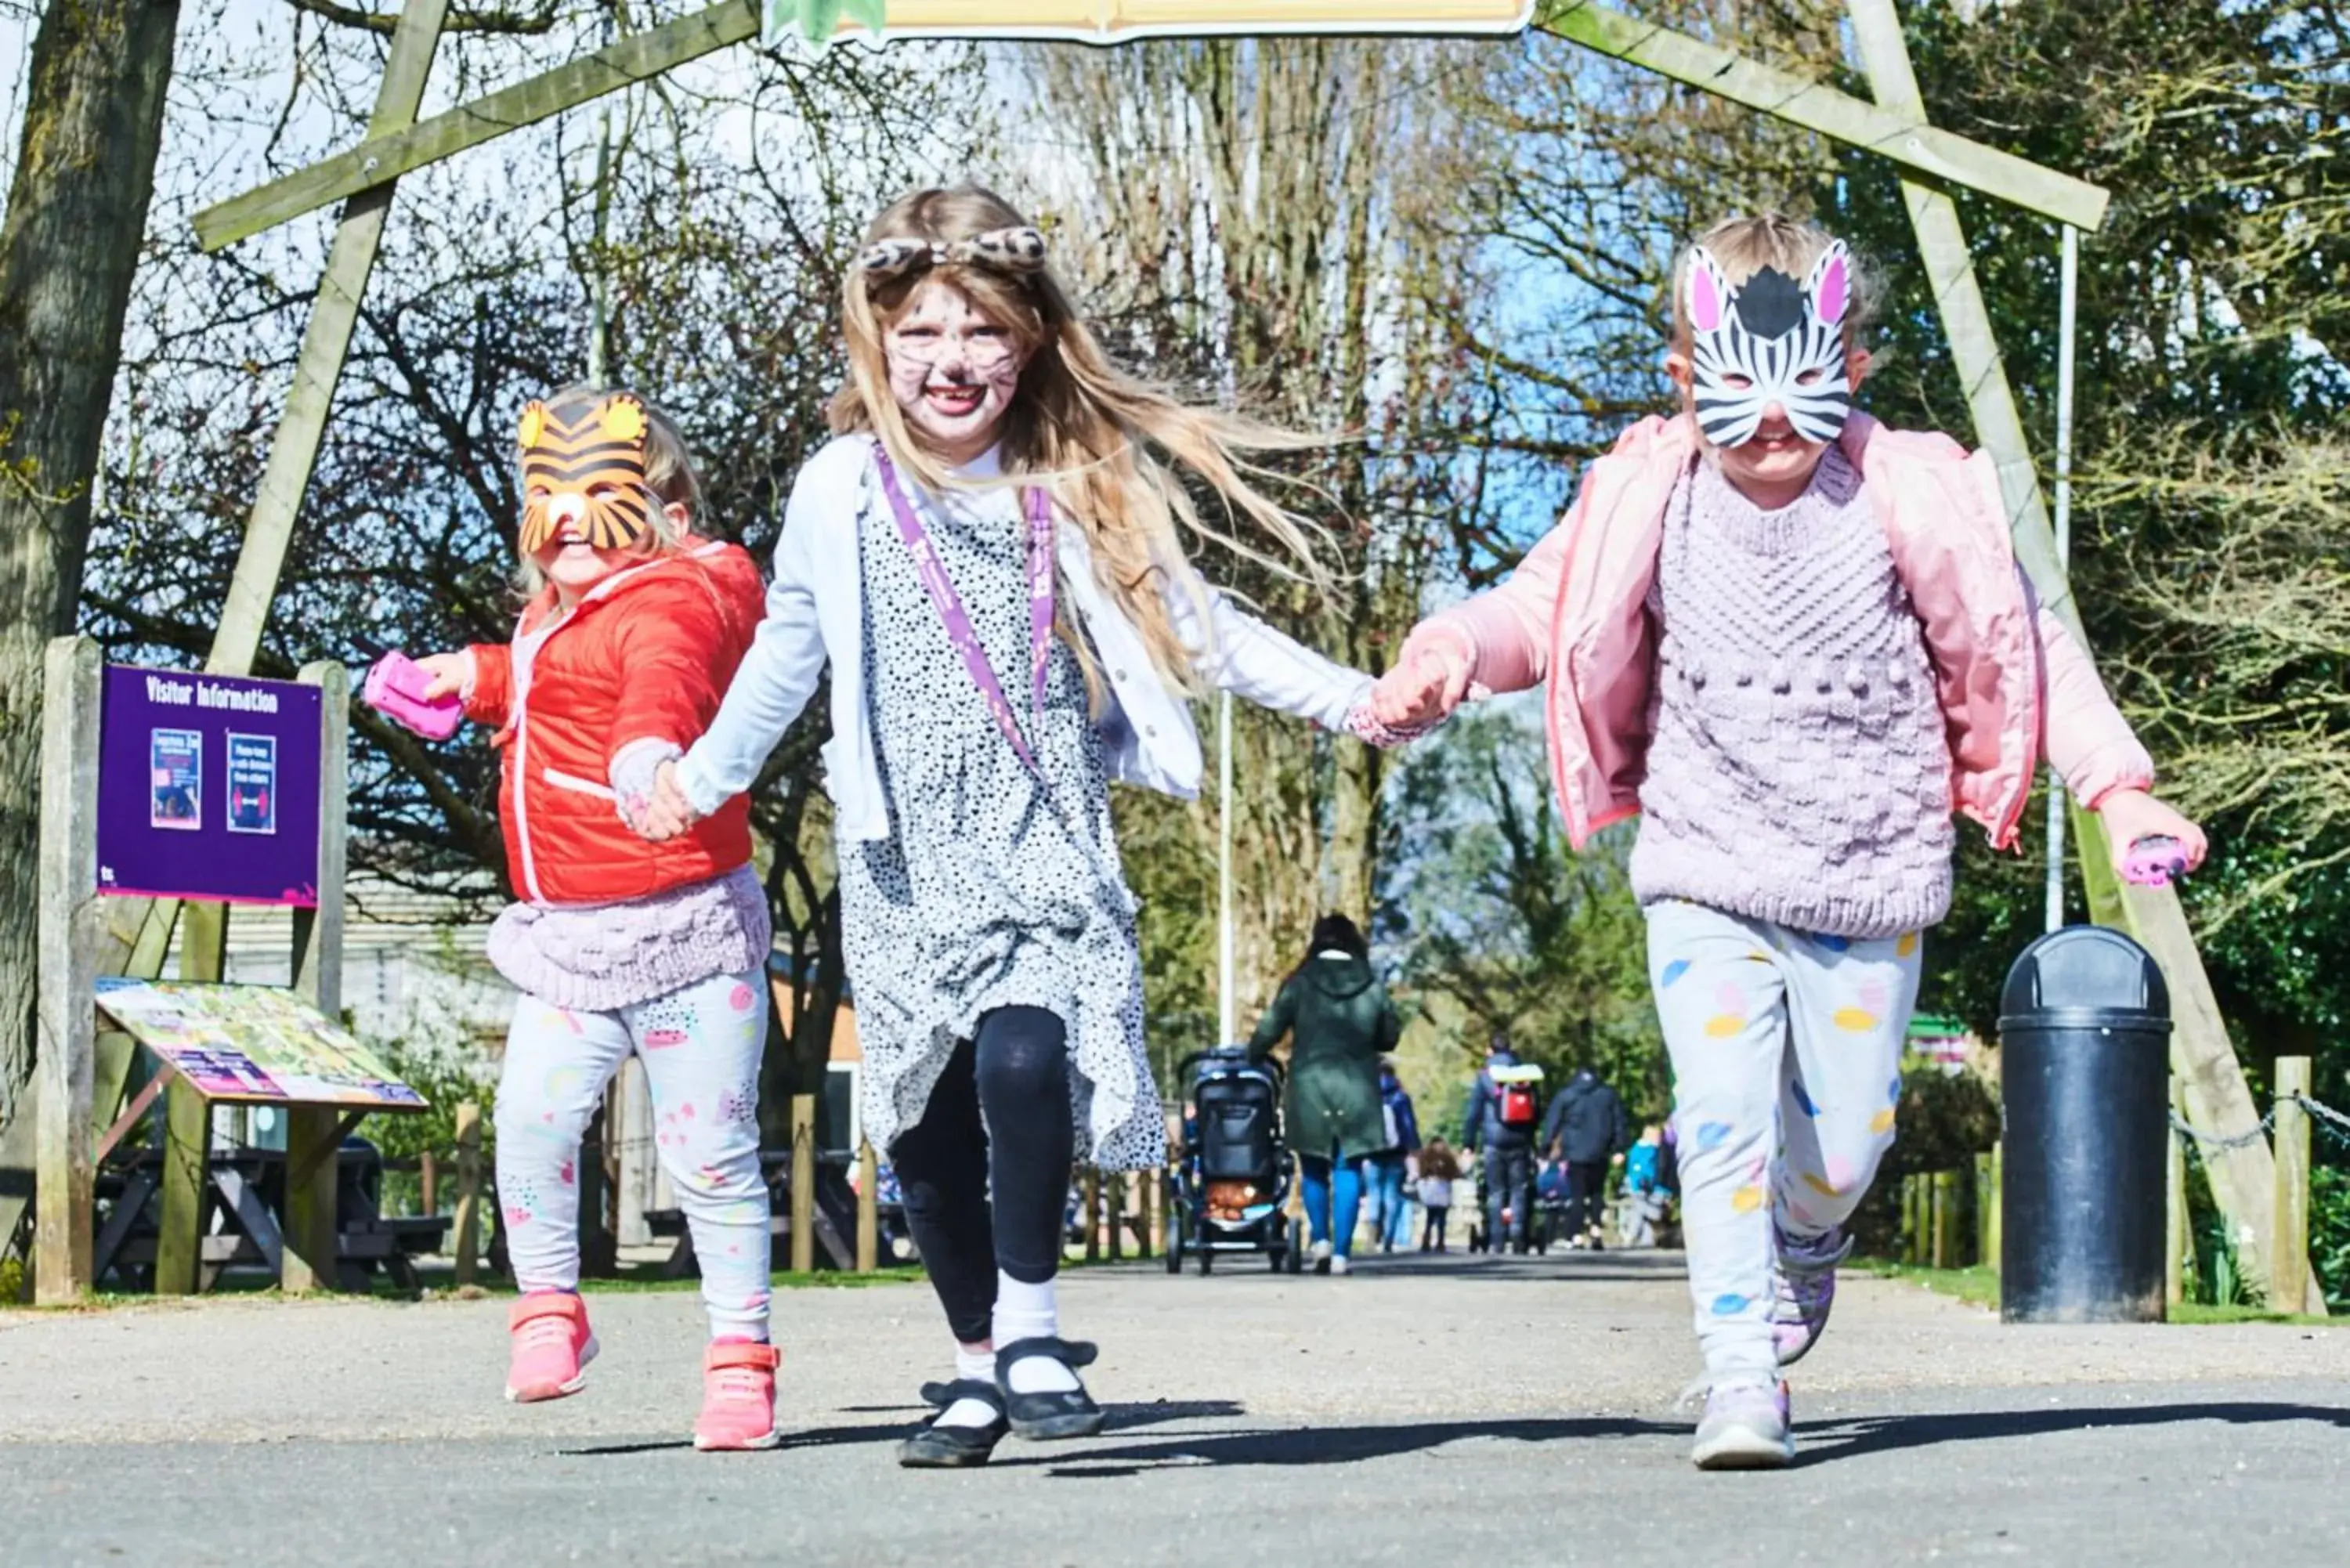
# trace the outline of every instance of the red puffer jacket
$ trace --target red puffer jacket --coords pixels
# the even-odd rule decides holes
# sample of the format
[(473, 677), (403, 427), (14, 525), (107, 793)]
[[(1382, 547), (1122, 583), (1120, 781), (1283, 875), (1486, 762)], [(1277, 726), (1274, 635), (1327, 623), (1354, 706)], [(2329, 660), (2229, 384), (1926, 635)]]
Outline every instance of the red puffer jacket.
[(513, 886), (534, 904), (597, 904), (642, 897), (723, 875), (750, 861), (748, 799), (738, 795), (687, 834), (661, 844), (645, 842), (619, 818), (608, 771), (613, 757), (633, 742), (651, 739), (687, 748), (710, 724), (763, 615), (763, 582), (749, 555), (732, 544), (689, 539), (682, 552), (619, 571), (593, 587), (569, 612), (559, 611), (550, 589), (526, 606), (511, 645), (476, 645), (467, 716), (498, 730), (494, 743), (504, 751), (501, 813)]

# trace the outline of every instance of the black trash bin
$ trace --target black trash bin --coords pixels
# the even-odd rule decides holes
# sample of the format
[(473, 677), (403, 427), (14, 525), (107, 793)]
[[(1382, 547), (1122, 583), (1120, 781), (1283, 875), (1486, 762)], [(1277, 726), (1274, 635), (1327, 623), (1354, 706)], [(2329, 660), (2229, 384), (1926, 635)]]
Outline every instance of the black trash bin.
[(2117, 930), (2074, 925), (2038, 939), (2016, 960), (2004, 984), (2000, 1024), (2004, 1136), (2001, 1262), (2002, 1319), (2021, 1323), (2156, 1322), (2164, 1317), (2169, 1001), (2161, 971), (2146, 951)]

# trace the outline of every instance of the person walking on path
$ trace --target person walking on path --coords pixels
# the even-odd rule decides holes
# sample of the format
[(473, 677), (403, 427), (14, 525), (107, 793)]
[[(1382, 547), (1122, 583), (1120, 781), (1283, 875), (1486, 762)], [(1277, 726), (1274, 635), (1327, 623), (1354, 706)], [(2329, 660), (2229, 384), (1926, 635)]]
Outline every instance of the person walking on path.
[(1412, 1158), (1421, 1146), (1413, 1102), (1395, 1072), (1392, 1063), (1381, 1062), (1378, 1081), (1387, 1145), (1368, 1157), (1366, 1167), (1373, 1231), (1382, 1252), (1391, 1253), (1405, 1235), (1408, 1220), (1407, 1179)]
[(1565, 1162), (1567, 1183), (1565, 1231), (1573, 1247), (1600, 1249), (1604, 1244), (1601, 1219), (1604, 1209), (1607, 1177), (1612, 1163), (1630, 1147), (1628, 1117), (1620, 1096), (1587, 1065), (1578, 1070), (1554, 1099), (1542, 1129), (1541, 1146)]
[(1503, 1032), (1496, 1031), (1489, 1041), (1486, 1061), (1472, 1085), (1464, 1115), (1463, 1147), (1473, 1156), (1482, 1151), (1485, 1189), (1485, 1244), (1490, 1251), (1526, 1251), (1533, 1194), (1533, 1158), (1538, 1125), (1539, 1067), (1520, 1063)]
[(1452, 1150), (1441, 1137), (1431, 1138), (1419, 1151), (1416, 1159), (1418, 1195), (1425, 1215), (1419, 1250), (1446, 1252), (1446, 1231), (1454, 1185), (1461, 1174), (1461, 1166)]
[(661, 779), (661, 830), (732, 808), (806, 706), (827, 689), (831, 735), (823, 751), (837, 856), (843, 963), (859, 1006), (861, 1126), (898, 1171), (917, 1246), (951, 1334), (952, 1376), (923, 1389), (937, 1413), (899, 1449), (909, 1469), (983, 1466), (1007, 1430), (1031, 1439), (1091, 1435), (1106, 1418), (1078, 1377), (1095, 1347), (1063, 1338), (1055, 1285), (1072, 1160), (1129, 1171), (1162, 1164), (1166, 1126), (1146, 1041), (1137, 903), (1121, 865), (1108, 794), (1114, 778), (1187, 797), (1198, 792), (1202, 755), (1182, 694), (1217, 688), (1334, 731), (1350, 729), (1371, 683), (1242, 612), (1191, 567), (1183, 537), (1234, 524), (1295, 578), (1318, 576), (1311, 526), (1253, 487), (1245, 452), (1299, 446), (1303, 439), (1180, 400), (1116, 369), (1055, 275), (1046, 237), (997, 195), (970, 186), (913, 192), (875, 218), (842, 286), (847, 382), (828, 409), (836, 436), (798, 473), (786, 507), (764, 619), (710, 729)]
[(1399, 1037), (1400, 1024), (1394, 1006), (1370, 968), (1367, 939), (1350, 918), (1333, 913), (1317, 919), (1309, 944), (1309, 955), (1287, 979), (1253, 1033), (1248, 1054), (1253, 1061), (1267, 1057), (1285, 1034), (1291, 1037), (1285, 1131), (1299, 1163), (1306, 1220), (1317, 1273), (1347, 1273), (1361, 1199), (1360, 1163), (1388, 1142), (1379, 1085), (1379, 1062)]
[(2079, 644), (2017, 569), (1995, 463), (1941, 433), (1890, 431), (1851, 406), (1866, 371), (1871, 281), (1846, 245), (1816, 227), (1770, 213), (1716, 223), (1676, 259), (1665, 367), (1681, 393), (1678, 416), (1641, 420), (1587, 471), (1570, 512), (1504, 582), (1416, 628), (1374, 699), (1388, 724), (1440, 720), (1468, 695), (1544, 687), (1555, 795), (1574, 846), (1611, 822), (1641, 816), (1628, 875), (1648, 922), (1650, 978), (1675, 1078), (1690, 1288), (1707, 1391), (1691, 1459), (1706, 1469), (1783, 1466), (1794, 1458), (1784, 1366), (1807, 1353), (1825, 1327), (1851, 1219), (1895, 1136), (1901, 1050), (1918, 988), (1922, 933), (1950, 908), (1955, 810), (1984, 826), (1994, 848), (2013, 848), (2043, 757), (2102, 826), (2116, 866), (2145, 838), (2170, 838), (2191, 870), (2208, 850), (2201, 829), (2150, 794), (2154, 766)]

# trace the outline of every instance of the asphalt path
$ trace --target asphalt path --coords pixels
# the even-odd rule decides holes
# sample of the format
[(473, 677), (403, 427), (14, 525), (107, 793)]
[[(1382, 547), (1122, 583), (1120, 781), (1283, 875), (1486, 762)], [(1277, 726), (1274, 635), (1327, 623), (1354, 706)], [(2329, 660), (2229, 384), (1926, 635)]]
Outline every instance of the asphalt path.
[(1849, 1281), (1827, 1339), (1796, 1379), (1800, 1462), (1782, 1474), (1700, 1475), (1685, 1458), (1693, 1417), (1673, 1401), (1696, 1367), (1676, 1257), (1613, 1253), (1524, 1260), (1371, 1259), (1348, 1279), (1287, 1278), (1230, 1264), (1208, 1280), (1140, 1266), (1074, 1272), (1064, 1288), (1066, 1331), (1103, 1344), (1092, 1384), (1113, 1415), (1101, 1438), (1045, 1446), (1007, 1442), (983, 1473), (899, 1472), (890, 1457), (944, 1340), (926, 1290), (915, 1284), (778, 1293), (787, 1444), (771, 1454), (697, 1455), (684, 1439), (697, 1397), (698, 1303), (689, 1294), (591, 1294), (603, 1355), (578, 1397), (521, 1408), (500, 1401), (504, 1303), (444, 1299), (412, 1304), (215, 1301), (0, 1319), (0, 1563), (529, 1563), (1486, 1564), (2045, 1563), (2339, 1568), (2350, 1546), (2350, 1329), (2269, 1326), (2025, 1329), (1894, 1281)]

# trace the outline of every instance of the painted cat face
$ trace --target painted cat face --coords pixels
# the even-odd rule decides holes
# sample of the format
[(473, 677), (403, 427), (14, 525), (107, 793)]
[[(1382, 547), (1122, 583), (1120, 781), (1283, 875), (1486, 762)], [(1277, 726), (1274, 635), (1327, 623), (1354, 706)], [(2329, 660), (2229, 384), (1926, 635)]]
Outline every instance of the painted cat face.
[(623, 393), (590, 402), (567, 402), (552, 408), (536, 400), (525, 407), (520, 421), (519, 441), (525, 496), (519, 547), (526, 556), (539, 551), (568, 523), (597, 550), (627, 548), (648, 534), (652, 500), (647, 485), (645, 442), (648, 422), (642, 402)]
[(1851, 302), (1851, 263), (1848, 249), (1840, 240), (1825, 250), (1803, 284), (1770, 266), (1759, 269), (1733, 290), (1717, 261), (1702, 246), (1692, 248), (1685, 286), (1684, 312), (1691, 331), (1691, 383), (1696, 418), (1706, 438), (1717, 447), (1733, 447), (1753, 440), (1769, 404), (1777, 403), (1798, 436), (1808, 442), (1834, 441), (1850, 415), (1852, 394), (1844, 330)]

